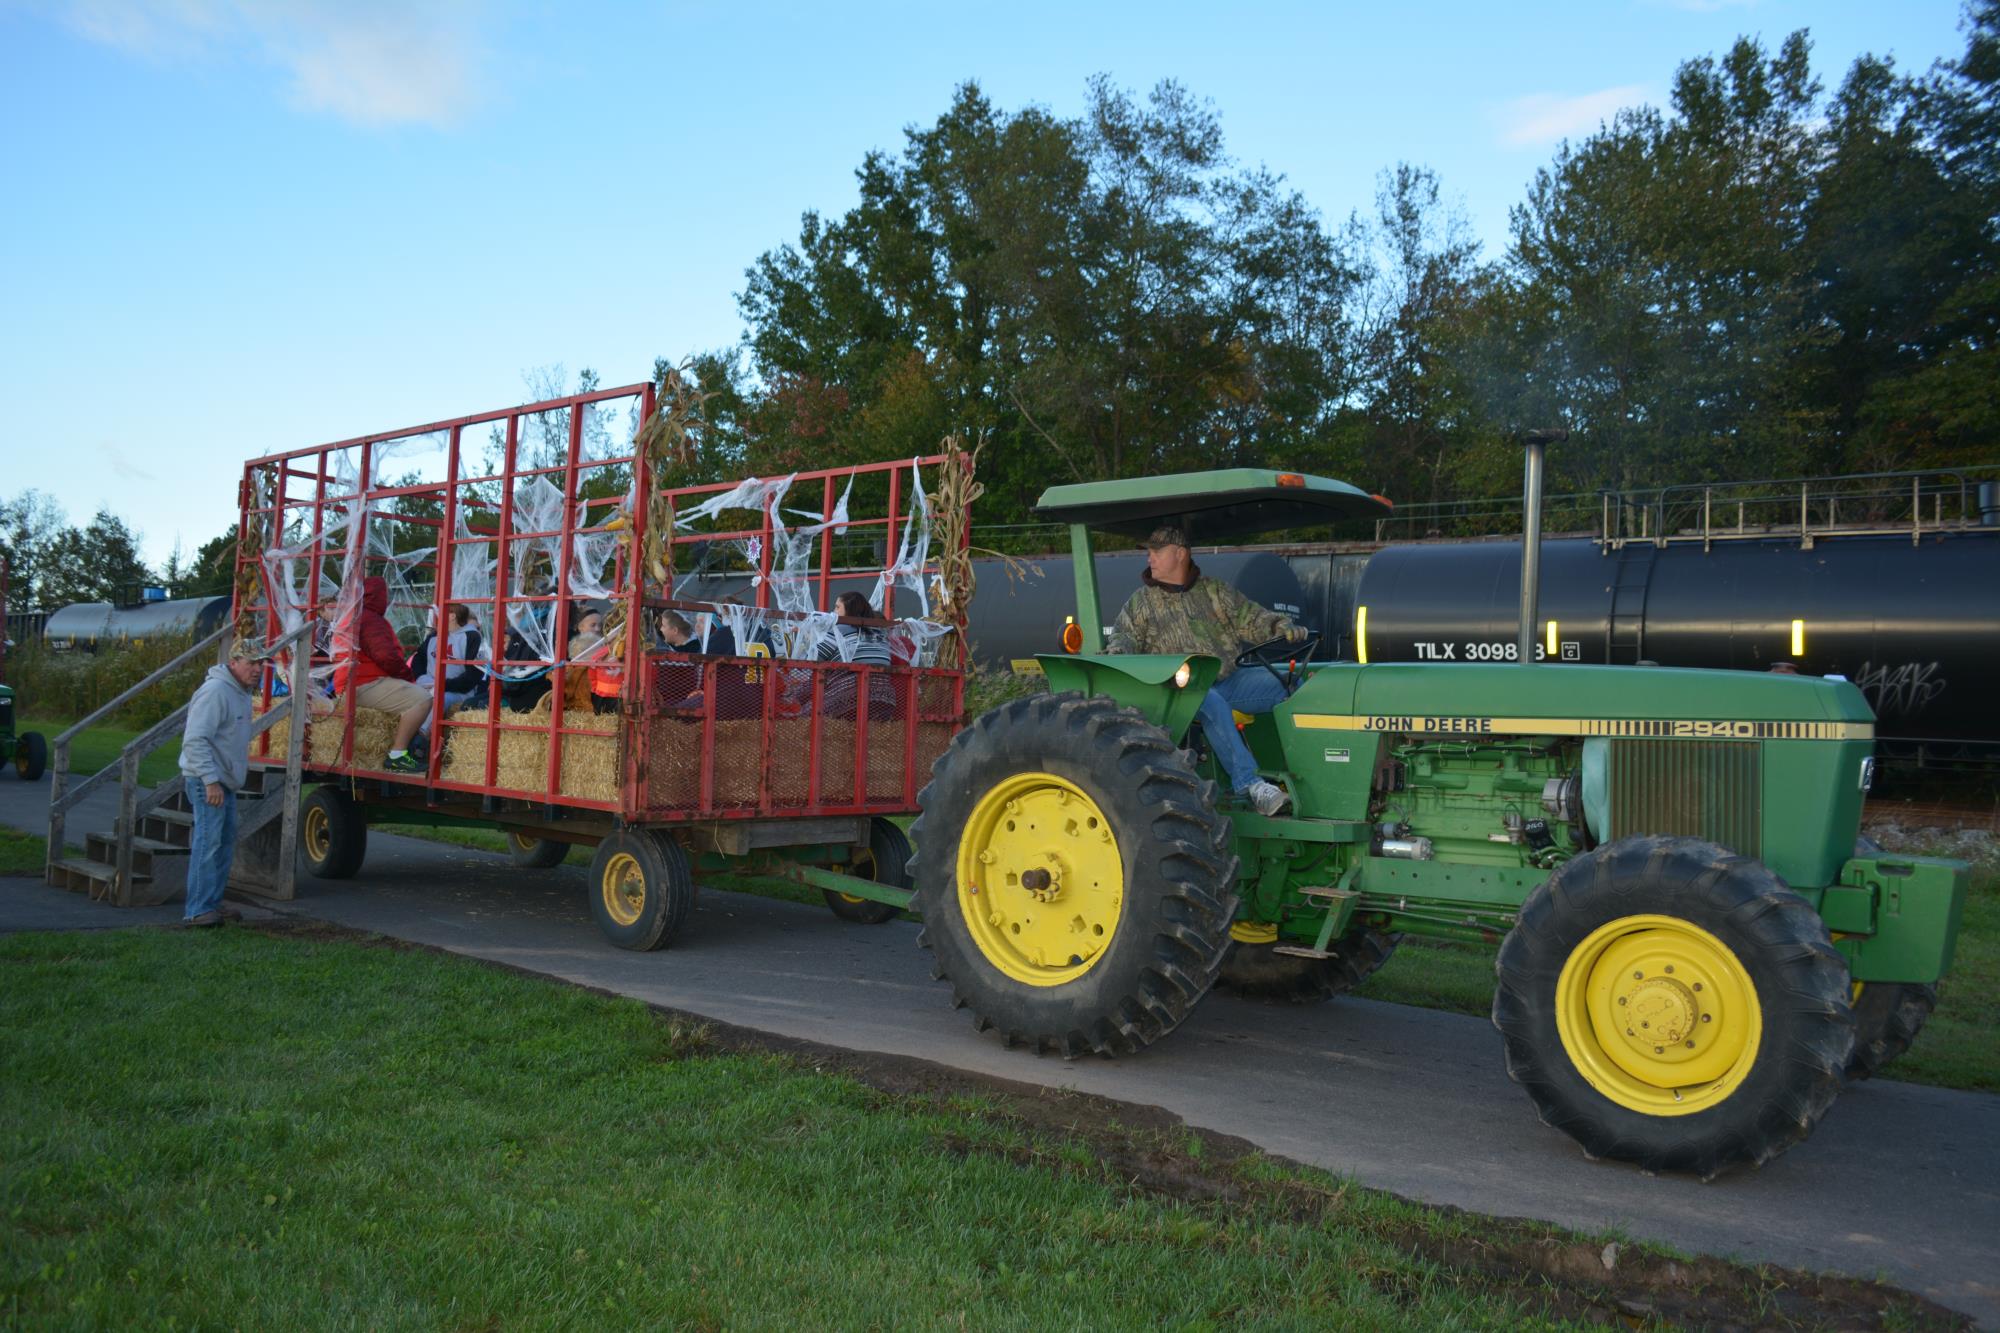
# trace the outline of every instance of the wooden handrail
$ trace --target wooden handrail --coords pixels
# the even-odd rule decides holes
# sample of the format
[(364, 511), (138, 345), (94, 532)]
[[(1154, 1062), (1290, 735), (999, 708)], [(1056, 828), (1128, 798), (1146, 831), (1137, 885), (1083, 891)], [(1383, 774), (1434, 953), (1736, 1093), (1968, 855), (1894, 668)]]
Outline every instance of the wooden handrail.
[[(142, 798), (137, 793), (139, 763), (183, 727), (191, 702), (184, 703), (122, 747), (117, 760), (72, 787), (69, 783), (69, 743), (83, 730), (195, 658), (219, 645), (233, 629), (225, 625), (56, 737), (46, 856), (46, 865), (51, 868), (65, 856), (66, 812), (116, 772), (120, 780), (120, 821), (117, 833), (118, 878), (114, 883), (114, 893), (130, 883), (131, 844), (138, 816), (159, 805), (166, 795), (158, 789)], [(311, 619), (260, 649), (259, 656), (265, 658), (312, 633), (317, 623)], [(261, 715), (253, 726), (252, 738), (291, 714), (291, 701), (297, 695), (288, 695), (283, 703)], [(294, 679), (302, 675), (303, 660), (294, 653)]]

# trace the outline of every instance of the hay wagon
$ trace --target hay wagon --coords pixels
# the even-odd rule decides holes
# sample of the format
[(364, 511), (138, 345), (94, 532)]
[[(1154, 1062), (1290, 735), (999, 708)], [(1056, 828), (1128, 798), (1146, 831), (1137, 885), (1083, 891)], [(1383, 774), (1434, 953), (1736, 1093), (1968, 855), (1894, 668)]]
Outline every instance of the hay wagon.
[[(898, 823), (959, 726), (964, 706), (964, 580), (972, 461), (964, 453), (741, 479), (717, 479), (703, 445), (699, 395), (676, 373), (650, 384), (603, 390), (255, 459), (243, 469), (235, 608), (237, 633), (287, 645), (261, 687), (260, 709), (294, 692), (308, 702), (253, 742), (253, 766), (285, 768), (294, 717), (307, 713), (296, 769), (310, 785), (296, 819), (300, 866), (320, 878), (350, 877), (362, 866), (371, 822), (485, 826), (504, 831), (517, 864), (552, 867), (575, 845), (594, 846), (589, 901), (604, 934), (623, 947), (654, 950), (670, 943), (692, 904), (696, 871), (728, 869), (781, 876), (821, 889), (834, 912), (859, 922), (887, 920), (908, 902), (908, 844)], [(420, 681), (384, 691), (368, 679), (388, 669), (367, 631), (369, 587)], [(417, 734), (395, 754), (416, 698), (423, 699)]]

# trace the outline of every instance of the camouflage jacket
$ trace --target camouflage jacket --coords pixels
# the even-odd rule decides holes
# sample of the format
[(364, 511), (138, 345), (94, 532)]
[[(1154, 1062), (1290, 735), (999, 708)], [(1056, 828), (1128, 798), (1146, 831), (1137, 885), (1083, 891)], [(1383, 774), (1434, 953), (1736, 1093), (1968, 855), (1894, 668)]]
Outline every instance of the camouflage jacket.
[(1182, 591), (1147, 579), (1118, 614), (1106, 649), (1113, 653), (1207, 654), (1222, 659), (1221, 678), (1235, 670), (1235, 658), (1243, 648), (1287, 634), (1292, 624), (1288, 617), (1254, 604), (1227, 582), (1202, 576), (1196, 567), (1192, 583)]

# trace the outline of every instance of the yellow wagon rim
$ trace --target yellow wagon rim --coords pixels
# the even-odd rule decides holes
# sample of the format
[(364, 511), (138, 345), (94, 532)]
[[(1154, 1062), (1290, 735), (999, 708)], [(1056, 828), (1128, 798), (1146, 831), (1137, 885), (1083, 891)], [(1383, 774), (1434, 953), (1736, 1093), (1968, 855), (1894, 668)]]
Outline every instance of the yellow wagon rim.
[(1104, 955), (1115, 938), (1122, 912), (1126, 876), (1116, 837), (1102, 808), (1075, 783), (1046, 772), (1025, 772), (996, 784), (976, 803), (959, 841), (956, 876), (958, 904), (975, 946), (990, 964), (1012, 980), (1035, 986), (1060, 986), (1084, 976)]
[(1720, 1104), (1738, 1089), (1756, 1063), (1762, 1038), (1761, 1008), (1752, 979), (1734, 952), (1713, 933), (1682, 919), (1657, 913), (1618, 918), (1596, 929), (1571, 953), (1556, 981), (1558, 1033), (1568, 1057), (1593, 1088), (1622, 1107), (1659, 1117), (1692, 1114)]
[(601, 876), (600, 893), (607, 915), (619, 926), (631, 926), (638, 922), (645, 906), (647, 890), (644, 870), (632, 854), (620, 852), (608, 859)]
[(330, 853), (331, 843), (331, 831), (330, 820), (325, 810), (316, 805), (306, 809), (301, 832), (309, 859), (318, 862), (324, 862)]

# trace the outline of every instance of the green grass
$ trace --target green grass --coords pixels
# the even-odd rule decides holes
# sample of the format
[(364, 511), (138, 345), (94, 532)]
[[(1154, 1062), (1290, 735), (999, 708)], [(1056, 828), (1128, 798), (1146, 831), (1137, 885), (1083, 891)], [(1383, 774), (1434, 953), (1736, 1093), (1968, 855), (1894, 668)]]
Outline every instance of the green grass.
[(690, 1031), (639, 1006), (421, 952), (237, 931), (130, 931), (0, 938), (0, 1212), (0, 1319), (12, 1326), (475, 1327), (538, 1325), (653, 1327), (1413, 1327), (1546, 1327), (1542, 1277), (1502, 1283), (1424, 1257), (1489, 1224), (1326, 1183), (1312, 1211), (1252, 1194), (1220, 1207), (1136, 1192), (1086, 1148), (1041, 1142), (1017, 1123), (956, 1098), (905, 1100), (768, 1055), (710, 1053)]
[(0, 876), (41, 875), (46, 863), (46, 841), (44, 837), (24, 832), (5, 826), (0, 826)]
[[(116, 763), (122, 748), (140, 735), (141, 729), (110, 727), (92, 727), (80, 733), (71, 742), (69, 770), (73, 779), (87, 776)], [(141, 762), (139, 776), (144, 785), (153, 786), (170, 779), (178, 772), (179, 740), (177, 736), (170, 739)], [(54, 739), (71, 725), (73, 721), (44, 718), (25, 718), (17, 724), (19, 731), (41, 731), (50, 743), (52, 765)]]

